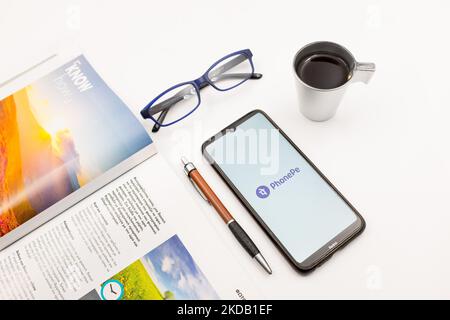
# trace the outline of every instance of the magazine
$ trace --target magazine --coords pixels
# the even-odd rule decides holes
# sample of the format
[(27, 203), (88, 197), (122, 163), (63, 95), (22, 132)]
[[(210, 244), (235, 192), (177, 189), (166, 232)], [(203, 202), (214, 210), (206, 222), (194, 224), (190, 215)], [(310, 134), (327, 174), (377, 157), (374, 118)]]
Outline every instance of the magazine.
[(56, 299), (123, 300), (143, 299), (158, 300), (189, 299), (244, 299), (260, 297), (258, 291), (211, 226), (200, 209), (161, 156), (157, 154), (154, 143), (141, 123), (104, 82), (83, 56), (78, 56), (50, 73), (0, 100), (0, 201), (1, 244), (0, 259), (0, 299)]
[(79, 56), (45, 76), (8, 96), (0, 100), (0, 250), (57, 215), (155, 153), (150, 137), (127, 107), (102, 80), (83, 56)]

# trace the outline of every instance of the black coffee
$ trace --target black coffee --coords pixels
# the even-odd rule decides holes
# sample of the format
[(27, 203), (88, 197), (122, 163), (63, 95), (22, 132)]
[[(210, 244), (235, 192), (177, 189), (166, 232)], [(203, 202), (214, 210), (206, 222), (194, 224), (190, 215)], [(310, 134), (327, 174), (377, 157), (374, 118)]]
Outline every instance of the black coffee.
[(321, 89), (331, 89), (336, 88), (344, 84), (349, 80), (351, 73), (350, 69), (346, 62), (341, 58), (332, 54), (324, 53), (314, 54), (304, 59), (297, 64), (296, 71), (301, 80), (310, 86)]

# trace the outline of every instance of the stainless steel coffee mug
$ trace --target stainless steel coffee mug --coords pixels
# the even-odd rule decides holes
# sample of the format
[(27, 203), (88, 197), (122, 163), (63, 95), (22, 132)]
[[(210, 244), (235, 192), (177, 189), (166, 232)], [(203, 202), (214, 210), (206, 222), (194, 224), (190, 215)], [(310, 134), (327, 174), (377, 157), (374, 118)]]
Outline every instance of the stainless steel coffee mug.
[[(324, 121), (328, 120), (334, 116), (345, 92), (347, 88), (351, 83), (358, 82), (368, 83), (372, 77), (375, 71), (375, 63), (363, 63), (357, 62), (352, 54), (345, 48), (338, 44), (330, 42), (315, 42), (305, 46), (296, 53), (293, 63), (293, 68), (299, 101), (300, 112), (307, 118), (314, 121)], [(347, 71), (344, 79), (338, 80), (343, 69)], [(329, 64), (330, 68), (327, 68), (327, 60), (331, 58), (336, 60)], [(339, 63), (342, 63), (342, 69), (339, 69)], [(333, 78), (337, 81), (334, 86), (333, 83)]]

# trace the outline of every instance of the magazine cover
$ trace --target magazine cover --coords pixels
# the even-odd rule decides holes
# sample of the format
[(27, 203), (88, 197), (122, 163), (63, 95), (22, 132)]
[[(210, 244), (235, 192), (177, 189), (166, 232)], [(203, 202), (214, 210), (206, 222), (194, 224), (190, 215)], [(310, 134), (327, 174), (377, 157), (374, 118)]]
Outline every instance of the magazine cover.
[(0, 250), (6, 246), (55, 216), (155, 153), (151, 147), (152, 141), (144, 128), (130, 110), (105, 83), (83, 56), (79, 56), (39, 80), (0, 100)]

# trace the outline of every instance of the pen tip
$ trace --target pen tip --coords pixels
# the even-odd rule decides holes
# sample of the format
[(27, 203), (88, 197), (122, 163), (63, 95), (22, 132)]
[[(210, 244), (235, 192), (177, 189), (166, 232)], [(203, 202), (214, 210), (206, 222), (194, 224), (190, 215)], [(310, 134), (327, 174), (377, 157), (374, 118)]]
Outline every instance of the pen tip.
[(182, 156), (181, 159), (182, 163), (185, 165), (189, 163), (189, 162), (186, 157)]
[(267, 266), (267, 269), (266, 270), (269, 275), (272, 275), (273, 273), (271, 268), (268, 264)]
[(261, 254), (262, 253), (258, 253), (254, 258), (256, 259), (261, 266), (265, 269), (267, 273), (271, 275), (273, 273), (271, 268), (265, 259)]

